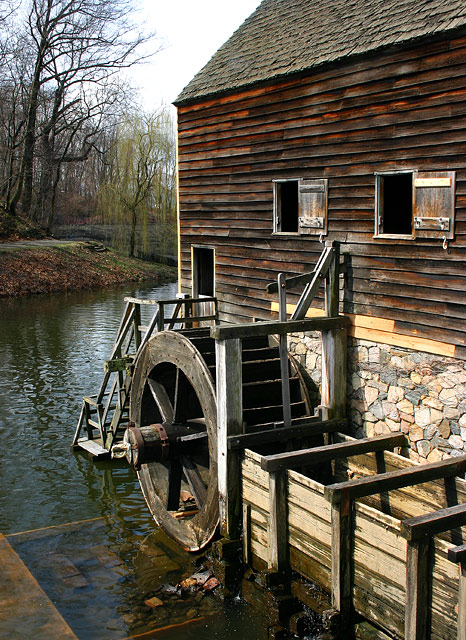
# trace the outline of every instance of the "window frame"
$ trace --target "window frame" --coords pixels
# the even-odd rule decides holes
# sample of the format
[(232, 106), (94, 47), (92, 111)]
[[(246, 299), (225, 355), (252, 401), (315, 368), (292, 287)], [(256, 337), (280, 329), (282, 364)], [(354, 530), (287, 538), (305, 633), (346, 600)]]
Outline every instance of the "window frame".
[[(300, 235), (299, 226), (299, 182), (302, 178), (289, 178), (285, 179), (272, 179), (273, 187), (273, 234), (283, 236), (295, 236)], [(298, 194), (297, 229), (296, 231), (282, 231), (279, 227), (279, 219), (281, 223), (281, 197), (279, 197), (279, 191), (281, 184), (295, 182), (297, 186)]]
[[(396, 240), (412, 240), (416, 239), (414, 224), (414, 210), (415, 200), (414, 181), (419, 169), (413, 169), (404, 169), (388, 171), (374, 172), (375, 180), (375, 205), (374, 232), (373, 239)], [(383, 224), (383, 217), (381, 195), (382, 179), (387, 176), (399, 175), (402, 174), (412, 174), (411, 205), (411, 234), (397, 234), (380, 232), (380, 229)]]

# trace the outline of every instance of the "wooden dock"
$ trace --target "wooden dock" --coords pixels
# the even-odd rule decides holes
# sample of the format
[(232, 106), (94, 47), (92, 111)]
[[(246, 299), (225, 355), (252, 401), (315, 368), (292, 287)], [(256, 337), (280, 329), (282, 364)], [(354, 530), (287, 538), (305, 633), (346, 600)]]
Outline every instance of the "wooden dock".
[(61, 615), (4, 536), (0, 534), (0, 565), (2, 569), (2, 578), (0, 582), (0, 637), (29, 640), (33, 638), (46, 638), (50, 640), (77, 640), (77, 636), (72, 631)]

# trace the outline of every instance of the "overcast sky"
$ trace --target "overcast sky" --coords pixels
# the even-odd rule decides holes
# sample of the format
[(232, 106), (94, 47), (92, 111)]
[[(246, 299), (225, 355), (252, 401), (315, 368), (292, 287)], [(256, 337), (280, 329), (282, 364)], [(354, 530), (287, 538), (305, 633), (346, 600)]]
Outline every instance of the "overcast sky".
[(156, 107), (163, 102), (167, 104), (171, 103), (199, 70), (204, 66), (215, 52), (232, 34), (236, 29), (260, 4), (260, 0), (142, 0), (146, 22), (149, 29), (155, 30), (164, 44), (164, 50), (157, 54), (151, 63), (131, 72), (132, 81), (141, 86), (141, 94), (144, 108), (149, 109)]

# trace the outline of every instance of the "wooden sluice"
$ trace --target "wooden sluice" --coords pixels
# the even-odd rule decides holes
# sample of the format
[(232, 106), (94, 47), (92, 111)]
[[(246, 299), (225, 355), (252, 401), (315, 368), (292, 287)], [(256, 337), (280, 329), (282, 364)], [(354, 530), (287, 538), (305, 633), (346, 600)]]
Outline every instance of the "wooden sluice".
[[(336, 277), (331, 284), (327, 270), (327, 317), (215, 327), (210, 332), (216, 340), (217, 366), (218, 439), (220, 527), (225, 539), (242, 539), (243, 557), (247, 563), (286, 582), (291, 570), (316, 584), (331, 595), (332, 609), (338, 614), (342, 638), (352, 638), (357, 613), (393, 637), (408, 640), (464, 640), (466, 632), (465, 560), (464, 531), (460, 528), (466, 524), (466, 482), (461, 478), (466, 470), (466, 455), (422, 466), (399, 454), (410, 444), (401, 432), (361, 440), (345, 435), (346, 343), (347, 319), (332, 312), (332, 298), (337, 300)], [(267, 431), (245, 432), (241, 399), (241, 340), (253, 336), (294, 333), (319, 330), (322, 334), (322, 400), (315, 417), (300, 419)], [(296, 307), (303, 318), (307, 307)]]

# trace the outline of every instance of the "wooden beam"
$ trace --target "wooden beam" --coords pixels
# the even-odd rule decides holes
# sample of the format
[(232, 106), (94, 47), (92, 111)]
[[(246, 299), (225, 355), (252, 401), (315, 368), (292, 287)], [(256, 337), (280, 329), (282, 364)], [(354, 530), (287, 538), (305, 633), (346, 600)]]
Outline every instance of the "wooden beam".
[(218, 480), (220, 523), (221, 534), (232, 539), (239, 539), (240, 535), (241, 515), (241, 498), (240, 485), (241, 473), (239, 453), (228, 448), (228, 437), (242, 433), (242, 362), (241, 343), (239, 339), (231, 339), (216, 341), (216, 370), (218, 461)]
[(466, 470), (466, 455), (435, 463), (400, 469), (395, 471), (329, 485), (325, 487), (324, 494), (327, 500), (333, 504), (339, 503), (343, 493), (348, 493), (351, 499), (355, 499), (408, 486), (419, 484), (433, 480), (454, 476), (463, 475)]
[(235, 338), (239, 339), (243, 338), (273, 335), (279, 335), (298, 332), (320, 331), (332, 328), (346, 327), (349, 323), (349, 319), (343, 316), (333, 318), (319, 317), (300, 320), (280, 322), (273, 321), (249, 323), (234, 325), (223, 325), (211, 327), (210, 332), (210, 336), (217, 340), (226, 340)]
[(261, 463), (261, 468), (269, 472), (274, 472), (281, 469), (290, 469), (301, 466), (317, 464), (340, 458), (344, 458), (365, 453), (384, 450), (406, 445), (406, 436), (400, 432), (387, 435), (382, 435), (371, 438), (362, 439), (347, 443), (346, 442), (287, 452), (272, 455), (262, 456)]
[(257, 446), (270, 443), (286, 441), (293, 438), (305, 438), (326, 433), (345, 431), (348, 427), (348, 422), (344, 419), (338, 419), (322, 421), (318, 419), (316, 421), (289, 427), (283, 427), (228, 437), (228, 447), (233, 450), (240, 449), (251, 449)]
[(462, 526), (466, 524), (466, 503), (438, 510), (432, 513), (425, 514), (401, 521), (401, 535), (408, 540), (418, 540), (425, 536), (431, 536)]
[(410, 542), (407, 549), (406, 578), (405, 632), (405, 640), (425, 640), (428, 636), (428, 626), (429, 612), (431, 605), (429, 596), (431, 576), (429, 570), (429, 551), (431, 539), (427, 538)]

